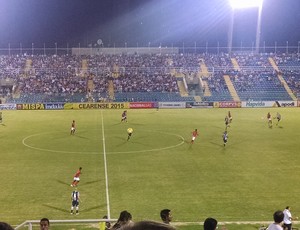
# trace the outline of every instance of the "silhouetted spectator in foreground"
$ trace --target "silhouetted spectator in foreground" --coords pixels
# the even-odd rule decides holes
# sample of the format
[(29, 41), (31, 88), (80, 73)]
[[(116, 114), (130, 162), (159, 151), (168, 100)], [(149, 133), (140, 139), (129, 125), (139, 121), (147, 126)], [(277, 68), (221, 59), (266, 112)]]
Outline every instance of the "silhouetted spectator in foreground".
[(216, 230), (217, 228), (217, 220), (213, 218), (207, 218), (204, 222), (204, 230)]
[(127, 211), (125, 210), (121, 212), (119, 217), (117, 221), (113, 226), (112, 229), (118, 229), (127, 225), (131, 225), (133, 224), (132, 219), (132, 215)]
[(268, 230), (283, 230), (282, 223), (284, 218), (284, 214), (283, 211), (277, 210), (279, 211), (276, 211), (273, 215), (274, 223), (273, 223), (268, 226)]
[(161, 210), (160, 214), (162, 221), (166, 224), (170, 224), (171, 220), (172, 222), (172, 217), (171, 210), (167, 209), (162, 209), (164, 210)]
[(0, 222), (0, 230), (14, 230), (14, 228), (12, 228), (9, 224), (4, 222)]
[(137, 222), (129, 226), (122, 228), (122, 230), (176, 230), (176, 228), (168, 224), (152, 221), (139, 221), (141, 222)]

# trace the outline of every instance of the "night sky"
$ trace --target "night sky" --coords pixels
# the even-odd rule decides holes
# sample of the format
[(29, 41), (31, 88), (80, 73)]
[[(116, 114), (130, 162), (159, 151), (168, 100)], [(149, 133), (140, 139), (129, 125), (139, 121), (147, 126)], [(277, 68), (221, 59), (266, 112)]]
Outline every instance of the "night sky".
[[(94, 45), (98, 39), (102, 40), (105, 47), (124, 46), (125, 42), (130, 46), (149, 46), (177, 44), (202, 44), (206, 42), (213, 44), (227, 45), (231, 10), (227, 0), (0, 0), (0, 47), (7, 47), (9, 42), (11, 46), (17, 46), (21, 43), (29, 47), (33, 42), (37, 47), (45, 43), (49, 47), (57, 43), (59, 47), (68, 44), (74, 46), (80, 43), (82, 47), (90, 44)], [(275, 41), (279, 44), (285, 44), (288, 40), (290, 45), (296, 45), (300, 39), (300, 0), (264, 0), (262, 15), (261, 42), (272, 45)], [(251, 44), (255, 39), (255, 35), (257, 19), (257, 9), (246, 9), (235, 11), (233, 41), (236, 45), (240, 43)]]

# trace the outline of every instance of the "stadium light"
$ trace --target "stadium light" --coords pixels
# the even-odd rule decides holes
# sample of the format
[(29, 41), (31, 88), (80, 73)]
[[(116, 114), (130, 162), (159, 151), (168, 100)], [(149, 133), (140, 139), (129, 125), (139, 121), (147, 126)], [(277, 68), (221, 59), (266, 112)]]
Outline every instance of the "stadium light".
[(229, 52), (231, 52), (232, 48), (233, 32), (234, 16), (234, 12), (236, 9), (251, 8), (258, 8), (258, 15), (256, 31), (256, 41), (255, 45), (256, 49), (256, 52), (259, 52), (260, 43), (261, 25), (261, 14), (262, 10), (263, 0), (229, 0), (230, 4), (232, 8), (231, 19), (229, 31), (228, 46)]
[(230, 0), (231, 7), (234, 9), (243, 8), (260, 7), (262, 4), (263, 0)]

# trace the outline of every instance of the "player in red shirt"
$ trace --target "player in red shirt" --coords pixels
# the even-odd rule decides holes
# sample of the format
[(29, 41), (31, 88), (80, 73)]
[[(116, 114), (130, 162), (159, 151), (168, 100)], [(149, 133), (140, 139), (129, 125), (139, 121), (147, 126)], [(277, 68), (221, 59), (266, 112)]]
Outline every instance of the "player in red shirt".
[(80, 175), (82, 174), (81, 169), (82, 171), (82, 167), (79, 167), (78, 171), (75, 173), (73, 181), (71, 185), (71, 187), (77, 186), (80, 180)]
[(121, 117), (121, 122), (127, 122), (127, 110), (123, 111), (123, 112), (121, 116), (122, 118)]
[(192, 138), (191, 142), (193, 145), (194, 141), (198, 135), (198, 132), (196, 128), (192, 133)]
[(269, 128), (272, 128), (272, 117), (269, 111), (267, 115), (268, 124)]

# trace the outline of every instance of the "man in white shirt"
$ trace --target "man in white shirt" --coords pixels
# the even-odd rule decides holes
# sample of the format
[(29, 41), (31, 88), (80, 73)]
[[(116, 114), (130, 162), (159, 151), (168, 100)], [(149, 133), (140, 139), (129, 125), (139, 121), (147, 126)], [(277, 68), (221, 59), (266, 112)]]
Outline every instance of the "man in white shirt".
[(282, 225), (282, 224), (284, 217), (284, 213), (281, 211), (280, 210), (276, 211), (273, 215), (274, 223), (270, 224), (267, 229), (270, 230), (283, 230)]
[(284, 211), (283, 210), (284, 216), (284, 223), (283, 227), (284, 226), (286, 230), (292, 230), (292, 220), (294, 220), (298, 219), (298, 217), (294, 218), (293, 219), (291, 212), (290, 213), (290, 208), (288, 205)]

